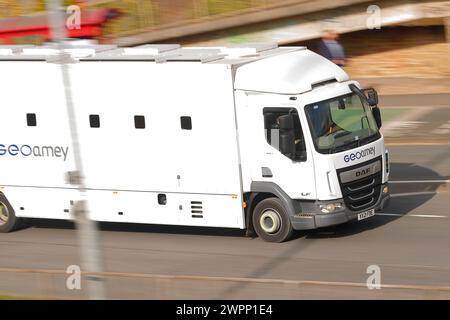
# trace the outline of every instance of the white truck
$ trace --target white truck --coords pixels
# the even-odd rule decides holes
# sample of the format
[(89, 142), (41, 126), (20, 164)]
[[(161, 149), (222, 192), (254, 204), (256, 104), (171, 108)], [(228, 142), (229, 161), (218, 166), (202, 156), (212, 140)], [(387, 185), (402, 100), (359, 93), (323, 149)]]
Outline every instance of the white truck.
[[(170, 45), (147, 45), (130, 48), (99, 46), (68, 47), (63, 52), (68, 59), (71, 87), (87, 196), (89, 200), (90, 218), (99, 221), (236, 228), (254, 231), (265, 241), (280, 242), (288, 240), (294, 230), (314, 229), (367, 218), (386, 205), (389, 199), (388, 180), (389, 170), (388, 155), (380, 129), (381, 123), (377, 94), (373, 89), (363, 90), (338, 66), (303, 47), (279, 47), (275, 45), (260, 45), (236, 47), (193, 48)], [(14, 230), (24, 218), (72, 219), (73, 203), (79, 196), (78, 189), (66, 179), (67, 172), (73, 172), (75, 164), (63, 83), (58, 48), (48, 45), (41, 47), (0, 46), (1, 93), (0, 156), (0, 233)]]

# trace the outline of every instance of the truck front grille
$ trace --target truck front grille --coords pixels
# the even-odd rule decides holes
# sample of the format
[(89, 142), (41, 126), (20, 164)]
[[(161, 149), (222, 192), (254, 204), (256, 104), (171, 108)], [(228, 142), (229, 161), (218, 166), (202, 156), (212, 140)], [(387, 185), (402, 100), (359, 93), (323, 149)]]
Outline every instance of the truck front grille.
[[(343, 183), (340, 178), (340, 183), (344, 201), (348, 208), (353, 211), (360, 211), (374, 206), (377, 202), (381, 193), (382, 174), (383, 170), (379, 170), (378, 172), (357, 180)], [(371, 161), (362, 164), (356, 167), (352, 167), (352, 170), (356, 170), (361, 167), (367, 166), (367, 164), (375, 161)], [(340, 177), (340, 172), (346, 172), (346, 170), (338, 170), (338, 176)], [(381, 161), (377, 159), (376, 161)]]

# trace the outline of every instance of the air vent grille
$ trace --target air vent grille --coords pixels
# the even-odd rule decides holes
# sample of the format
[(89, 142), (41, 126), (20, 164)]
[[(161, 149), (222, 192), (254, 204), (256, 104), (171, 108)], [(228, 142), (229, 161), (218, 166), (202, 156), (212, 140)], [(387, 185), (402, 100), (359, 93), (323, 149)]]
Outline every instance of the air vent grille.
[(191, 201), (191, 210), (192, 218), (203, 218), (203, 208), (202, 201)]

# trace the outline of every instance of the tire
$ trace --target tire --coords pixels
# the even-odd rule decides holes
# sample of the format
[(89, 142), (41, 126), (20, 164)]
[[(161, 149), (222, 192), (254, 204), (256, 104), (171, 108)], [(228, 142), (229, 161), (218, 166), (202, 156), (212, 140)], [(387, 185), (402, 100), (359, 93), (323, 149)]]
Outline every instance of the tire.
[(280, 243), (290, 239), (294, 231), (287, 212), (281, 201), (275, 197), (271, 197), (263, 200), (257, 204), (253, 211), (252, 219), (254, 228), (259, 237), (268, 242), (273, 242)]
[(9, 202), (3, 194), (0, 194), (0, 233), (7, 233), (17, 229), (22, 225), (22, 220), (21, 218), (17, 218), (15, 215), (14, 209), (12, 207)]

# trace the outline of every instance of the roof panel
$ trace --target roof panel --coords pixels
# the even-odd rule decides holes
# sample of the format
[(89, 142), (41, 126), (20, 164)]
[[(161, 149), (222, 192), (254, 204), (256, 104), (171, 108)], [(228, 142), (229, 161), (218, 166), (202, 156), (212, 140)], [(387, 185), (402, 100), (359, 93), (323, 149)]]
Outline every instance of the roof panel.
[[(298, 94), (312, 90), (313, 85), (325, 81), (334, 80), (341, 82), (349, 79), (348, 75), (340, 68), (328, 60), (302, 47), (278, 47), (269, 45), (265, 47), (238, 46), (229, 48), (220, 47), (204, 48), (189, 47), (181, 48), (177, 45), (149, 45), (131, 48), (118, 48), (111, 46), (86, 45), (82, 46), (68, 45), (63, 50), (65, 61), (144, 61), (159, 63), (169, 63), (173, 61), (194, 62), (205, 64), (218, 64), (235, 66), (236, 71), (234, 88), (243, 90), (287, 94)], [(25, 46), (0, 46), (0, 61), (19, 60), (58, 62), (58, 46), (51, 45), (36, 47)]]
[[(206, 63), (216, 63), (236, 65), (240, 65), (267, 57), (267, 56), (280, 54), (290, 51), (303, 49), (301, 47), (291, 48), (280, 48), (275, 44), (258, 44), (240, 45), (229, 47), (181, 47), (176, 44), (151, 44), (128, 48), (120, 48), (110, 45), (77, 45), (76, 42), (63, 43), (64, 48), (63, 52), (68, 53), (75, 59), (83, 61), (152, 61), (159, 62), (182, 61), (188, 61)], [(0, 60), (34, 60), (38, 57), (55, 57), (59, 51), (57, 44), (50, 43), (43, 46), (16, 46), (0, 47)]]
[(235, 88), (250, 91), (269, 92), (285, 94), (298, 94), (312, 90), (313, 85), (324, 81), (337, 79), (338, 83), (349, 79), (345, 71), (327, 59), (309, 50), (299, 50), (281, 55), (277, 55), (249, 63), (239, 67), (236, 72), (235, 81)]

